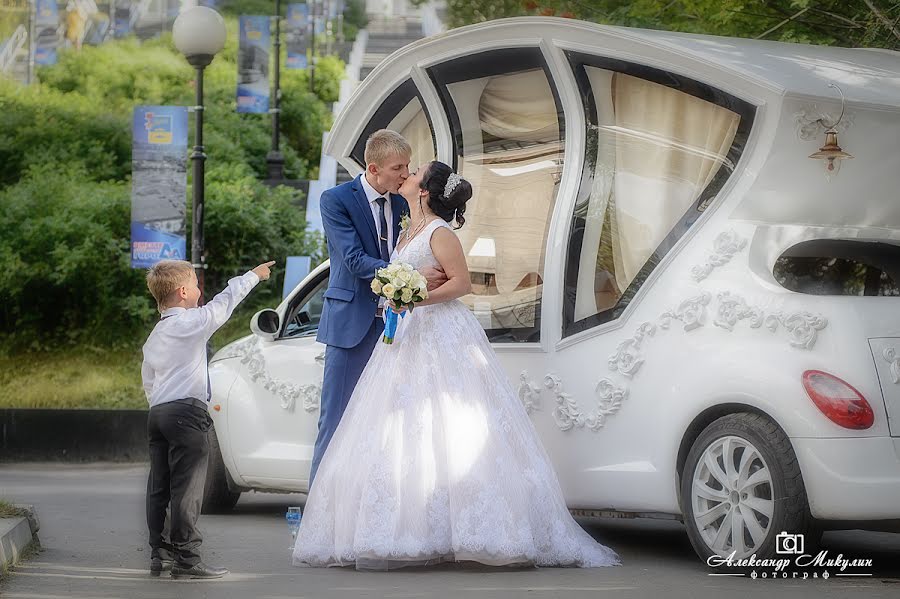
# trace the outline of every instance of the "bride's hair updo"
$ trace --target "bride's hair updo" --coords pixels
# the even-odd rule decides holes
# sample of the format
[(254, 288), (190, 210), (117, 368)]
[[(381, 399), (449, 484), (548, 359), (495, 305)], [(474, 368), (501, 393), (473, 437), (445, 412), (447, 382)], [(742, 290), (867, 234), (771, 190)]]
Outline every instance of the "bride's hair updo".
[[(438, 216), (449, 223), (455, 219), (458, 229), (462, 227), (465, 222), (464, 214), (467, 201), (472, 197), (473, 191), (469, 182), (454, 173), (450, 166), (439, 161), (433, 161), (428, 166), (421, 180), (420, 187), (429, 192), (428, 200), (430, 209)], [(445, 195), (447, 184), (451, 174), (454, 174), (455, 186)]]

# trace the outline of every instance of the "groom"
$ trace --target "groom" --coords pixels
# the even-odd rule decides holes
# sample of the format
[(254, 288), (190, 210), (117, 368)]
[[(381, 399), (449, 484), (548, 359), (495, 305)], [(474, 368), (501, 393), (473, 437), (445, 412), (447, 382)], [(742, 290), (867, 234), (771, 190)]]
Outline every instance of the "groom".
[[(351, 181), (324, 192), (319, 202), (330, 259), (330, 277), (318, 330), (317, 341), (326, 344), (324, 376), (317, 436), (312, 461), (309, 483), (311, 487), (320, 462), (342, 416), (358, 380), (384, 328), (383, 303), (372, 291), (370, 285), (376, 269), (386, 266), (399, 236), (401, 215), (409, 213), (407, 203), (398, 193), (399, 187), (408, 178), (411, 147), (401, 134), (384, 129), (373, 133), (367, 140), (364, 155), (367, 171)], [(444, 274), (436, 269), (423, 269), (430, 290), (446, 281)]]

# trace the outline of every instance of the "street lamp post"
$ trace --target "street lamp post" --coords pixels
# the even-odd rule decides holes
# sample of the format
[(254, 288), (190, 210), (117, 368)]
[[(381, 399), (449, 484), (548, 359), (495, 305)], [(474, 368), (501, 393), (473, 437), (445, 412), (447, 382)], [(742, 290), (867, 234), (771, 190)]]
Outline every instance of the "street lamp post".
[(281, 180), (284, 176), (284, 157), (280, 151), (280, 83), (280, 17), (281, 13), (280, 0), (275, 0), (275, 12), (274, 71), (274, 106), (272, 110), (272, 141), (271, 150), (267, 155), (268, 177), (273, 180)]
[(204, 198), (205, 156), (202, 136), (203, 124), (203, 69), (210, 64), (215, 55), (224, 47), (226, 32), (224, 20), (215, 10), (205, 7), (197, 6), (184, 11), (178, 15), (173, 26), (173, 35), (175, 46), (196, 70), (195, 101), (194, 111), (195, 117), (195, 143), (191, 156), (193, 171), (192, 234), (191, 255), (192, 264), (195, 269), (202, 297), (204, 286), (203, 229), (204, 213)]

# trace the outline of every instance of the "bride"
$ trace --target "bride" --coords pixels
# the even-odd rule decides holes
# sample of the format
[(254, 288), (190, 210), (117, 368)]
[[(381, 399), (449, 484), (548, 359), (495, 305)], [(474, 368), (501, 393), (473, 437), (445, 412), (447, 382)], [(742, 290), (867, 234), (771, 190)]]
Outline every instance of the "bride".
[(409, 176), (399, 190), (410, 205), (410, 224), (391, 256), (418, 269), (439, 264), (449, 279), (403, 319), (394, 345), (378, 344), (360, 379), (322, 461), (308, 498), (293, 552), (295, 565), (354, 566), (359, 569), (386, 569), (451, 561), (474, 561), (489, 565), (571, 566), (590, 567), (619, 564), (616, 553), (593, 540), (570, 516), (553, 468), (524, 409), (500, 365), (478, 321), (458, 298), (472, 291), (462, 246), (448, 222), (463, 226), (465, 205), (472, 194), (472, 186), (444, 164), (435, 160)]

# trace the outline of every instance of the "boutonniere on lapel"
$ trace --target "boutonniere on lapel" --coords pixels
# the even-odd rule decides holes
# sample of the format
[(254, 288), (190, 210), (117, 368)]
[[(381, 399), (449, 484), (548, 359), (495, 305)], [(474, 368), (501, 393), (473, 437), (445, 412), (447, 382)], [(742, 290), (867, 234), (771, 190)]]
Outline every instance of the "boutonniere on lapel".
[(401, 232), (407, 232), (409, 228), (410, 224), (410, 217), (408, 213), (403, 213), (400, 219), (400, 228)]

